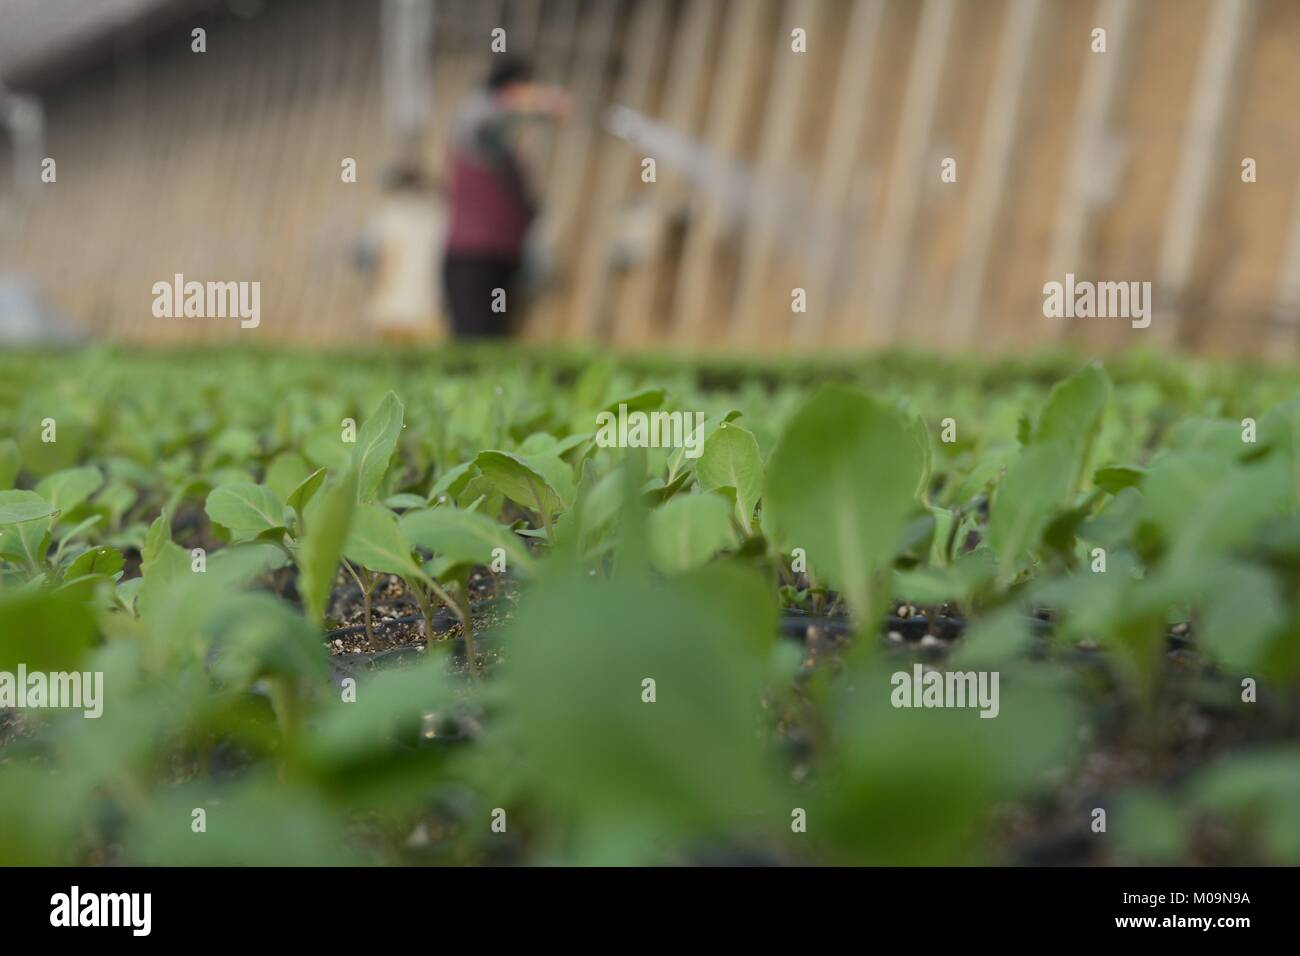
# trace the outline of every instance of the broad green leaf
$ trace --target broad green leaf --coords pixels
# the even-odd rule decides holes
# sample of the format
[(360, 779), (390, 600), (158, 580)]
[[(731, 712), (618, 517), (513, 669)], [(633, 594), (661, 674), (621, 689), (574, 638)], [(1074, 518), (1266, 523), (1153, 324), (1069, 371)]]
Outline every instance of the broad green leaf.
[(116, 527), (120, 525), (124, 516), (135, 503), (137, 498), (137, 492), (125, 482), (117, 479), (111, 479), (98, 494), (93, 505), (94, 510), (104, 514), (107, 518), (110, 526)]
[(551, 450), (551, 454), (557, 457), (562, 457), (571, 451), (582, 446), (593, 439), (593, 433), (583, 432), (584, 433), (573, 434), (558, 440)]
[(1170, 541), (1176, 538), (1185, 523), (1194, 519), (1201, 502), (1209, 498), (1215, 489), (1228, 481), (1234, 467), (1230, 460), (1217, 454), (1202, 452), (1171, 452), (1152, 465), (1146, 478), (1144, 500), (1147, 517), (1155, 523)]
[(326, 468), (319, 468), (296, 485), (287, 497), (287, 504), (301, 515), (309, 502), (323, 484), (326, 474)]
[(871, 579), (893, 559), (912, 508), (922, 467), (919, 451), (896, 412), (857, 390), (835, 384), (825, 386), (789, 419), (774, 450), (767, 469), (764, 525), (776, 529), (784, 548), (803, 547), (811, 570), (850, 597), (859, 615), (871, 614), (877, 596)]
[(427, 500), (431, 503), (438, 502), (444, 495), (449, 499), (455, 499), (473, 476), (474, 462), (465, 462), (448, 470), (441, 475), (431, 488)]
[(144, 543), (141, 549), (142, 561), (142, 568), (146, 566), (159, 557), (171, 541), (170, 520), (169, 516), (165, 512), (157, 517), (150, 525), (147, 531)]
[(48, 517), (14, 523), (0, 527), (0, 556), (11, 561), (28, 564), (37, 567), (44, 563), (50, 547), (50, 535), (53, 519)]
[(122, 570), (124, 565), (123, 555), (115, 548), (102, 546), (88, 549), (73, 560), (65, 572), (65, 580), (93, 574), (112, 575)]
[(1100, 428), (1102, 416), (1110, 397), (1110, 381), (1099, 364), (1094, 363), (1087, 366), (1052, 388), (1034, 433), (1033, 444), (1068, 448), (1071, 462), (1070, 487), (1074, 488), (1085, 468), (1094, 442)]
[(541, 514), (549, 521), (557, 513), (567, 508), (575, 490), (570, 466), (562, 460), (545, 456), (525, 458), (501, 451), (483, 451), (476, 457), (475, 463), (486, 480), (508, 498), (517, 504)]
[(985, 698), (997, 708), (997, 719), (981, 719), (992, 708), (924, 708), (899, 706), (898, 693), (922, 664), (900, 667), (899, 661), (873, 662), (859, 657), (855, 671), (830, 689), (833, 699), (827, 711), (832, 723), (827, 732), (836, 743), (817, 772), (824, 785), (809, 795), (808, 817), (824, 818), (831, 829), (820, 847), (834, 858), (881, 865), (950, 865), (981, 860), (981, 845), (972, 839), (1000, 802), (1039, 784), (1044, 774), (1062, 766), (1071, 758), (1080, 718), (1071, 696), (1053, 675), (1021, 670), (1012, 675), (1007, 664), (979, 676), (1002, 674), (998, 694)]
[(304, 520), (306, 530), (300, 541), (296, 555), (300, 573), (299, 588), (308, 620), (318, 627), (321, 623), (356, 506), (356, 473), (348, 468), (341, 477), (312, 499)]
[(103, 476), (99, 469), (93, 466), (86, 466), (59, 471), (44, 478), (35, 486), (35, 492), (50, 502), (56, 511), (65, 514), (75, 508), (91, 496), (103, 483)]
[(1191, 831), (1192, 823), (1180, 806), (1163, 791), (1145, 787), (1136, 788), (1120, 794), (1114, 809), (1113, 818), (1118, 824), (1113, 828), (1118, 845), (1128, 854), (1135, 855), (1140, 863), (1174, 863), (1184, 851)]
[(1134, 531), (1142, 515), (1144, 504), (1141, 493), (1133, 486), (1119, 490), (1098, 512), (1080, 527), (1079, 536), (1086, 540), (1110, 549), (1120, 548), (1131, 542)]
[(263, 483), (281, 498), (287, 500), (295, 489), (312, 473), (313, 468), (302, 455), (292, 451), (279, 454), (271, 461), (266, 470)]
[(1019, 607), (1010, 607), (993, 613), (971, 625), (949, 659), (951, 668), (988, 667), (998, 667), (1024, 655), (1032, 643), (1032, 636), (1028, 621)]
[[(526, 791), (544, 806), (564, 809), (582, 845), (595, 854), (607, 827), (616, 832), (681, 834), (683, 840), (733, 830), (736, 819), (763, 819), (768, 812), (788, 817), (788, 801), (755, 727), (756, 701), (765, 682), (775, 628), (775, 608), (767, 585), (754, 573), (733, 568), (711, 567), (655, 584), (643, 577), (592, 578), (581, 569), (551, 569), (545, 581), (528, 591), (510, 628), (511, 666), (503, 675), (510, 706), (502, 731), (528, 760), (514, 764)], [(616, 860), (649, 862), (664, 844), (658, 838), (619, 844)], [(655, 704), (644, 703), (647, 677), (657, 684)]]
[(624, 406), (627, 414), (638, 411), (647, 412), (661, 407), (665, 397), (665, 391), (661, 388), (647, 388), (635, 393), (615, 400), (607, 404), (603, 410), (616, 415), (620, 414), (620, 407)]
[(358, 500), (364, 502), (373, 501), (377, 496), (403, 428), (404, 406), (395, 393), (389, 391), (377, 407), (367, 416), (358, 433), (356, 446), (353, 453), (353, 461), (358, 477)]
[(1300, 748), (1275, 745), (1225, 757), (1198, 773), (1188, 787), (1193, 806), (1241, 823), (1246, 822), (1267, 853), (1269, 859), (1292, 864), (1300, 862), (1300, 820), (1294, 810), (1300, 802)]
[(205, 505), (205, 510), (211, 520), (230, 530), (236, 538), (252, 537), (268, 530), (285, 527), (285, 503), (266, 486), (247, 483), (220, 486), (208, 495)]
[(425, 549), (456, 564), (490, 565), (496, 548), (505, 548), (509, 568), (527, 570), (532, 564), (531, 557), (515, 535), (507, 529), (481, 514), (452, 508), (437, 508), (408, 512), (400, 518), (399, 527), (406, 540), (413, 546)]
[(419, 567), (411, 555), (411, 546), (400, 530), (396, 516), (382, 506), (373, 504), (360, 504), (354, 513), (345, 548), (347, 559), (371, 571), (418, 577), (421, 573)]
[(1287, 464), (1291, 477), (1293, 509), (1300, 509), (1300, 396), (1269, 410), (1258, 424), (1258, 440), (1266, 445), (1272, 453)]
[(1195, 802), (1201, 806), (1217, 810), (1238, 808), (1249, 809), (1253, 803), (1258, 810), (1260, 803), (1274, 803), (1276, 809), (1294, 811), (1295, 803), (1300, 797), (1300, 751), (1292, 746), (1261, 748), (1251, 753), (1227, 757), (1196, 775), (1191, 784)]
[(1269, 519), (1280, 519), (1289, 511), (1291, 496), (1288, 463), (1274, 457), (1242, 466), (1211, 452), (1172, 452), (1153, 465), (1144, 485), (1147, 514), (1176, 550), (1172, 560), (1189, 562), (1210, 554), (1221, 554), (1247, 543)]
[(84, 533), (101, 522), (102, 516), (98, 514), (92, 514), (60, 534), (60, 547), (64, 549)]
[[(696, 441), (704, 443), (723, 422), (730, 422), (741, 416), (740, 410), (732, 409), (724, 413), (706, 419)], [(671, 484), (678, 476), (690, 459), (686, 458), (686, 444), (673, 449), (668, 457), (667, 468), (667, 483)]]
[[(473, 477), (463, 485), (457, 497), (450, 503), (464, 510), (474, 510), (489, 516), (496, 516), (500, 514), (504, 496), (497, 486), (489, 481), (475, 470)], [(441, 502), (442, 506), (449, 503)]]
[(735, 424), (724, 422), (705, 441), (702, 454), (696, 464), (695, 473), (703, 493), (726, 487), (735, 488), (737, 509), (742, 525), (748, 533), (756, 506), (763, 490), (763, 465), (757, 442), (751, 433)]
[(561, 510), (567, 510), (572, 504), (576, 491), (573, 468), (569, 463), (553, 455), (534, 455), (532, 456), (520, 456), (520, 460), (535, 473), (541, 475), (558, 498)]
[(5, 525), (32, 520), (53, 514), (55, 509), (47, 499), (33, 491), (23, 490), (0, 491), (0, 525)]
[(1069, 444), (1092, 441), (1100, 422), (1100, 418), (1109, 397), (1110, 387), (1109, 379), (1098, 363), (1089, 365), (1052, 387), (1034, 433), (1034, 443), (1047, 444), (1061, 442)]
[(518, 446), (517, 453), (523, 456), (538, 454), (556, 454), (555, 450), (558, 446), (558, 440), (548, 432), (535, 432), (527, 437)]
[(1117, 494), (1125, 488), (1134, 487), (1139, 487), (1147, 471), (1144, 467), (1136, 465), (1111, 465), (1099, 469), (1094, 472), (1093, 481), (1098, 487), (1111, 494)]
[[(132, 858), (148, 866), (195, 866), (282, 865), (326, 866), (357, 862), (346, 838), (347, 827), (319, 790), (281, 779), (243, 781), (234, 786), (205, 780), (160, 794), (160, 806), (152, 813), (133, 816), (123, 840)], [(190, 819), (191, 808), (207, 804), (221, 809), (209, 817), (208, 830), (215, 840), (195, 840), (188, 826), (177, 827), (174, 821)]]
[(1031, 444), (1023, 449), (1018, 460), (1011, 466), (999, 484), (991, 509), (989, 529), (990, 543), (997, 558), (1000, 578), (1004, 585), (1011, 581), (1030, 552), (1034, 550), (1056, 512), (1065, 503), (1073, 478), (1074, 459), (1071, 445)]
[(1285, 621), (1286, 610), (1273, 575), (1260, 568), (1242, 564), (1232, 564), (1214, 571), (1213, 585), (1204, 591), (1203, 609), (1197, 620), (1197, 642), (1210, 657), (1238, 672), (1253, 674), (1265, 663), (1271, 639), (1278, 633)]
[(211, 625), (219, 651), (214, 670), (229, 685), (247, 688), (256, 678), (276, 676), (321, 679), (328, 675), (328, 667), (326, 651), (312, 626), (283, 603), (264, 593), (250, 593), (233, 596), (225, 601), (219, 618)]
[(933, 450), (930, 439), (928, 427), (924, 419), (920, 414), (912, 415), (908, 423), (910, 436), (916, 444), (920, 456), (921, 470), (916, 491), (917, 498), (924, 498), (927, 492), (933, 464)]
[(970, 595), (993, 580), (996, 569), (992, 552), (985, 547), (959, 556), (950, 566), (927, 565), (895, 574), (895, 595), (915, 603), (936, 604), (952, 601), (963, 601)]
[(94, 789), (66, 773), (56, 773), (35, 763), (26, 764), (15, 761), (0, 776), (0, 817), (7, 822), (0, 830), (0, 859), (8, 866), (71, 865), (77, 858), (78, 848), (83, 844), (85, 818), (92, 812)]
[(1241, 437), (1242, 430), (1239, 423), (1219, 419), (1199, 418), (1186, 418), (1173, 425), (1164, 446), (1169, 452), (1200, 453), (1210, 457), (1218, 457), (1229, 460), (1238, 458), (1253, 446), (1243, 444)]
[(143, 582), (138, 593), (138, 604), (143, 615), (167, 600), (174, 583), (184, 575), (193, 574), (191, 555), (172, 541), (169, 516), (164, 512), (150, 526), (142, 552), (141, 571)]
[(375, 756), (413, 750), (406, 743), (420, 733), (423, 715), (436, 708), (446, 712), (454, 703), (454, 685), (448, 677), (445, 662), (433, 654), (413, 666), (376, 672), (368, 678), (355, 702), (341, 702), (336, 694), (329, 700), (318, 724), (313, 727), (306, 745), (306, 758), (318, 769), (338, 771), (352, 778), (354, 765), (368, 767), (364, 777), (389, 768), (376, 766)]
[(424, 509), (428, 502), (423, 496), (410, 493), (399, 493), (388, 497), (382, 502), (384, 506), (394, 510), (408, 511), (414, 509)]
[(652, 512), (648, 520), (648, 529), (651, 560), (658, 569), (666, 573), (683, 572), (703, 566), (716, 552), (735, 545), (736, 537), (730, 518), (730, 509), (726, 501), (715, 495), (706, 493), (675, 497)]
[(341, 427), (330, 427), (324, 430), (312, 433), (303, 443), (303, 454), (312, 466), (325, 467), (332, 472), (341, 472), (347, 469), (354, 459), (353, 452), (356, 446), (345, 444), (342, 439)]

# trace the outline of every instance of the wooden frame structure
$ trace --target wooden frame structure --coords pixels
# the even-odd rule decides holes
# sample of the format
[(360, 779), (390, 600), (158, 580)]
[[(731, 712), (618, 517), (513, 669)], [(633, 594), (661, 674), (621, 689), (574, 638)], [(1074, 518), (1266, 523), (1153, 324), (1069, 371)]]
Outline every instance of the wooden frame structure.
[[(567, 85), (579, 100), (581, 119), (532, 144), (560, 278), (534, 308), (526, 333), (531, 340), (592, 339), (623, 348), (836, 349), (909, 343), (958, 350), (979, 349), (988, 341), (994, 303), (1036, 301), (1031, 276), (1154, 281), (1157, 309), (1152, 330), (1116, 331), (1112, 344), (1201, 344), (1187, 318), (1233, 324), (1232, 347), (1256, 354), (1293, 354), (1300, 341), (1300, 168), (1266, 170), (1285, 178), (1289, 227), (1265, 229), (1230, 204), (1241, 156), (1254, 155), (1263, 128), (1275, 154), (1300, 155), (1300, 68), (1266, 82), (1246, 65), (1266, 40), (1300, 46), (1300, 18), (1272, 0), (1087, 0), (1089, 24), (1107, 29), (1108, 52), (1059, 59), (1052, 51), (1091, 42), (1078, 17), (1057, 17), (1059, 0), (400, 0), (433, 3), (432, 109), (418, 148), (436, 180), (441, 174), (454, 104), (488, 67), (492, 28), (505, 27), (512, 51), (533, 55), (543, 76)], [(150, 284), (175, 272), (263, 281), (264, 339), (317, 342), (364, 341), (368, 278), (351, 265), (394, 147), (386, 126), (379, 4), (271, 0), (257, 19), (210, 15), (208, 54), (188, 52), (188, 22), (121, 46), (20, 92), (40, 98), (60, 180), (28, 197), (4, 195), (0, 271), (34, 275), (58, 307), (102, 334), (137, 341), (217, 340), (232, 332), (213, 324), (154, 321), (148, 314)], [(1139, 140), (1163, 144), (1169, 195), (1139, 218), (1115, 215), (1135, 198), (1130, 176), (1117, 174), (1109, 196), (1090, 185), (1109, 154)], [(684, 169), (659, 156), (655, 183), (641, 182), (642, 151), (602, 125), (611, 105), (635, 110), (709, 160)], [(1226, 229), (1236, 255), (1278, 264), (1264, 285), (1221, 281), (1209, 250)], [(1026, 309), (1014, 340), (1025, 348), (1058, 341), (1080, 328)], [(1004, 250), (1010, 228), (1041, 236), (1041, 270), (1015, 269)], [(1195, 65), (1188, 84), (1157, 90), (1162, 73), (1137, 66), (1161, 57)], [(959, 55), (970, 25), (999, 30), (1000, 40), (981, 58)], [(979, 122), (960, 135), (947, 100), (955, 90), (978, 108)], [(1017, 184), (1026, 175), (1057, 184), (1051, 204), (1032, 206)], [(9, 189), (18, 161), (0, 132), (0, 190)], [(938, 187), (940, 145), (958, 161), (959, 182)], [(943, 263), (928, 295), (915, 291), (922, 261)], [(1125, 152), (1126, 171), (1157, 160), (1148, 149)], [(627, 256), (610, 255), (630, 230), (642, 237)], [(344, 157), (357, 160), (358, 183), (339, 181)], [(794, 287), (807, 293), (807, 314), (790, 312)], [(807, 52), (791, 49), (795, 28), (807, 35)], [(1056, 150), (1022, 149), (1050, 139)], [(935, 242), (953, 254), (928, 257)]]

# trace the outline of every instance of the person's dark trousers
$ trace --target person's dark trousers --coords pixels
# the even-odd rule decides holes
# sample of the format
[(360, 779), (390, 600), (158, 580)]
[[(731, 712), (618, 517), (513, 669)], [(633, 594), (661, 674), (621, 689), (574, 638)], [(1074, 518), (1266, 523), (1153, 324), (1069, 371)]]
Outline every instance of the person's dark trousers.
[[(516, 306), (513, 290), (521, 261), (512, 257), (447, 253), (443, 262), (443, 280), (453, 333), (457, 339), (505, 338), (510, 332), (510, 309)], [(504, 290), (504, 311), (494, 311), (493, 304), (501, 301), (497, 290)]]

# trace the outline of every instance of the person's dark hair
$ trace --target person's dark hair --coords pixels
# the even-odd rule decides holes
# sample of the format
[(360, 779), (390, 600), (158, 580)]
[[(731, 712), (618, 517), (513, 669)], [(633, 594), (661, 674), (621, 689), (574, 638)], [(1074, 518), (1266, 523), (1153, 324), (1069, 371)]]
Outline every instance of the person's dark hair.
[(523, 58), (512, 56), (498, 55), (493, 57), (493, 63), (486, 79), (486, 87), (491, 91), (496, 92), (514, 83), (523, 83), (531, 80), (533, 73), (531, 64)]

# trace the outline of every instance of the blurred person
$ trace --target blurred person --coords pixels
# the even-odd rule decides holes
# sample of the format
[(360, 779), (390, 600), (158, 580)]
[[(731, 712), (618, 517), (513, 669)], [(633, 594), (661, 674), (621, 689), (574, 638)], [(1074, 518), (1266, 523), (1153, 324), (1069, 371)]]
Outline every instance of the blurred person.
[(538, 208), (516, 140), (521, 122), (534, 119), (566, 120), (572, 110), (572, 98), (557, 87), (533, 82), (531, 66), (523, 59), (498, 55), (483, 85), (469, 92), (457, 109), (451, 133), (450, 211), (442, 265), (445, 300), (454, 336), (465, 339), (506, 337), (513, 323), (509, 318), (523, 263), (528, 229), (537, 217)]

